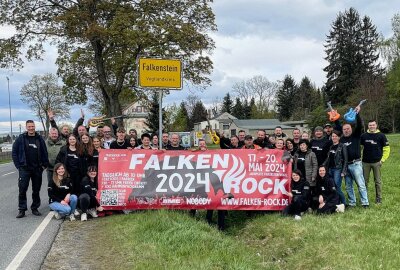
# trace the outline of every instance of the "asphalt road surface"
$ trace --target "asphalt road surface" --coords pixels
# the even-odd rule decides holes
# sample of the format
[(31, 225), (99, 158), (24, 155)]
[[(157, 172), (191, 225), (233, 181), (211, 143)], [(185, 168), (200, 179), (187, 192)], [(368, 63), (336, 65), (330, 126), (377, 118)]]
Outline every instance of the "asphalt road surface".
[[(18, 212), (18, 172), (12, 163), (0, 164), (0, 255), (0, 269), (17, 269), (29, 269), (39, 269), (49, 251), (60, 226), (61, 222), (52, 218), (48, 224), (44, 224), (50, 219), (49, 213), (47, 189), (47, 181), (46, 172), (43, 173), (43, 179), (41, 191), (41, 206), (39, 210), (43, 215), (39, 217), (32, 215), (30, 209), (30, 205), (32, 201), (31, 183), (27, 193), (28, 203), (28, 210), (25, 217), (21, 219), (15, 219)], [(43, 229), (42, 234), (38, 229)], [(39, 235), (37, 240), (33, 238)]]

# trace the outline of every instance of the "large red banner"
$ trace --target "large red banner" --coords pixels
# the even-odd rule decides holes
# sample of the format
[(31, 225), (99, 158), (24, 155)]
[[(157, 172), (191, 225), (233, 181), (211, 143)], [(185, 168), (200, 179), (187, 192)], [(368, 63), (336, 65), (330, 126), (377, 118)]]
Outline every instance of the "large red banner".
[(101, 150), (99, 160), (99, 186), (98, 197), (101, 205), (106, 209), (116, 210), (129, 209), (155, 209), (162, 208), (185, 209), (267, 210), (281, 210), (289, 204), (287, 193), (290, 187), (291, 171), (291, 163), (282, 161), (283, 150), (262, 150), (218, 150), (196, 151), (131, 150)]

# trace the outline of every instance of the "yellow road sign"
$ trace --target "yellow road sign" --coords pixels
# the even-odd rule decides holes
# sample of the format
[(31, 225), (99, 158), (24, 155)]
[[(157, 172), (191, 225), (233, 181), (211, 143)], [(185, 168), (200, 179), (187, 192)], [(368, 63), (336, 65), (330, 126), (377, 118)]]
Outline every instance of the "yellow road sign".
[(139, 87), (150, 88), (159, 88), (178, 89), (182, 89), (182, 65), (180, 60), (168, 59), (141, 58), (140, 58), (138, 66), (138, 81)]

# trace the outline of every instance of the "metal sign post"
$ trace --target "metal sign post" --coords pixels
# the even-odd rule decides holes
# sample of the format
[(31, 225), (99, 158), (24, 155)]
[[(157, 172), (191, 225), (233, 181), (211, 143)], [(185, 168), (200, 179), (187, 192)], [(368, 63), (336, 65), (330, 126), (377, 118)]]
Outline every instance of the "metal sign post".
[(162, 147), (162, 134), (163, 132), (162, 127), (163, 129), (162, 120), (162, 104), (163, 90), (161, 89), (159, 89), (159, 139), (158, 137), (159, 148), (161, 151)]

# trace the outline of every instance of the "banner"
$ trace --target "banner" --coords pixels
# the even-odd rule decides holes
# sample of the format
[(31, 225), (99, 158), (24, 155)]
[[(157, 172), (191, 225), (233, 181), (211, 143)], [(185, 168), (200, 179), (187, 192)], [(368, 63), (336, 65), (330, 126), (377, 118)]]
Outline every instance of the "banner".
[(100, 151), (99, 162), (99, 190), (97, 195), (100, 203), (105, 209), (115, 210), (130, 209), (156, 209), (160, 208), (183, 209), (268, 210), (281, 210), (289, 204), (288, 192), (290, 187), (291, 171), (291, 163), (286, 163), (282, 161), (283, 150), (223, 150), (189, 151), (141, 150), (105, 150)]

